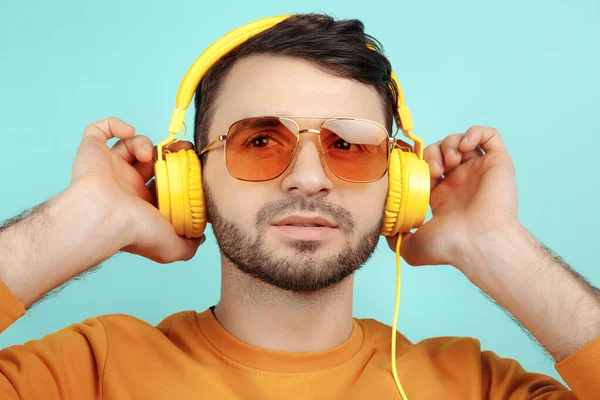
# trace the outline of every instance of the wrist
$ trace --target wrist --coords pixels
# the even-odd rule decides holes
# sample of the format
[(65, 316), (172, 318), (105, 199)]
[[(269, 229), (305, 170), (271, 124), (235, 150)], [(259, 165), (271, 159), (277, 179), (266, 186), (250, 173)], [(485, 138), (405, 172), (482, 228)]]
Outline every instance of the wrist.
[(124, 222), (121, 217), (115, 216), (107, 206), (99, 206), (99, 197), (91, 190), (82, 191), (83, 188), (70, 187), (52, 198), (18, 223), (8, 228), (3, 232), (1, 241), (4, 246), (0, 246), (0, 260), (2, 264), (1, 279), (21, 301), (27, 307), (51, 290), (114, 254), (123, 240), (119, 233)]
[(84, 241), (91, 244), (92, 240), (98, 244), (101, 251), (113, 254), (129, 244), (131, 233), (130, 229), (131, 214), (123, 207), (114, 206), (120, 201), (97, 185), (85, 183), (79, 183), (70, 186), (58, 196), (60, 204), (56, 208), (62, 213), (67, 213), (73, 221), (71, 227), (83, 224), (86, 229), (81, 231), (84, 235)]
[(40, 262), (36, 267), (39, 271), (38, 277), (44, 277), (46, 283), (39, 285), (40, 296), (107, 259), (121, 249), (126, 241), (123, 232), (127, 224), (127, 216), (117, 207), (112, 206), (108, 195), (97, 188), (89, 185), (78, 185), (70, 186), (48, 202), (46, 212), (43, 217), (46, 222), (47, 229), (42, 228), (36, 240), (32, 245), (43, 250)]
[(484, 290), (491, 285), (495, 287), (501, 280), (521, 279), (526, 275), (533, 274), (540, 258), (539, 243), (518, 221), (504, 225), (500, 228), (478, 235), (468, 240), (468, 245), (462, 248), (454, 266), (463, 272), (471, 281)]
[(524, 228), (519, 223), (504, 232), (500, 230), (488, 235), (482, 235), (470, 248), (468, 254), (456, 266), (477, 286), (521, 323), (558, 362), (573, 353), (598, 336), (600, 325), (600, 304), (596, 290), (588, 284), (559, 259), (555, 257)]

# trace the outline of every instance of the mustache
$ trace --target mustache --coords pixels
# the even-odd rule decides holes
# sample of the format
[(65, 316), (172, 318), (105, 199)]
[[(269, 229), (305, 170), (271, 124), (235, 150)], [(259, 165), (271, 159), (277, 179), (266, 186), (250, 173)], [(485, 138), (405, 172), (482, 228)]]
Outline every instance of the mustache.
[(335, 222), (342, 231), (349, 233), (353, 231), (355, 224), (350, 212), (340, 206), (328, 202), (321, 197), (314, 199), (310, 199), (299, 196), (295, 196), (269, 202), (259, 209), (257, 214), (255, 223), (260, 232), (265, 228), (269, 221), (285, 214), (290, 214), (297, 211), (305, 211), (316, 212), (320, 215), (329, 217), (335, 221)]

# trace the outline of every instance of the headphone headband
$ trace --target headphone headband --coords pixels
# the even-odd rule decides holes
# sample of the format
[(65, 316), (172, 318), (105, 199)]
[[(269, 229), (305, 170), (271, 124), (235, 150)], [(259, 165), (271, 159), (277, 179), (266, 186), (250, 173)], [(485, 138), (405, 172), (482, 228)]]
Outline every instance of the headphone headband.
[[(168, 129), (170, 136), (158, 144), (158, 159), (162, 160), (162, 148), (175, 140), (175, 136), (180, 132), (184, 122), (186, 111), (200, 81), (207, 71), (220, 59), (243, 42), (290, 17), (291, 14), (271, 17), (263, 18), (232, 30), (208, 47), (195, 61), (189, 69), (180, 84), (176, 99), (176, 107), (173, 112)], [(405, 135), (415, 143), (414, 151), (419, 159), (423, 159), (423, 140), (412, 134), (413, 124), (408, 107), (404, 105), (404, 96), (399, 82), (393, 70), (390, 77), (396, 83), (398, 90), (398, 106), (399, 124)]]

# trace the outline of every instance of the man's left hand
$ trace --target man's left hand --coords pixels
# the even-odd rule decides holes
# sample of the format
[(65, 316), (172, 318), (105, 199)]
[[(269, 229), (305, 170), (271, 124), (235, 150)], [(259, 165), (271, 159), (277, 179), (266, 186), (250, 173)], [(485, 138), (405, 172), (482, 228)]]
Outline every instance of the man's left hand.
[[(459, 269), (476, 285), (514, 316), (548, 351), (559, 362), (600, 335), (600, 291), (574, 272), (560, 257), (556, 257), (520, 224), (517, 213), (517, 192), (513, 164), (500, 135), (495, 128), (473, 126), (464, 134), (455, 134), (427, 147), (423, 155), (431, 168), (431, 192), (430, 201), (433, 217), (413, 233), (403, 233), (401, 254), (410, 265), (424, 265), (449, 264)], [(397, 237), (387, 239), (394, 250)]]
[[(411, 265), (430, 265), (449, 264), (460, 268), (467, 263), (463, 261), (474, 249), (483, 237), (499, 234), (505, 234), (520, 226), (517, 208), (517, 192), (514, 167), (503, 140), (498, 131), (491, 127), (473, 126), (463, 134), (452, 134), (441, 140), (428, 146), (424, 151), (424, 159), (430, 165), (431, 179), (431, 190), (430, 201), (433, 217), (414, 233), (404, 233), (401, 252), (404, 259)], [(394, 249), (397, 237), (387, 238), (391, 248)]]

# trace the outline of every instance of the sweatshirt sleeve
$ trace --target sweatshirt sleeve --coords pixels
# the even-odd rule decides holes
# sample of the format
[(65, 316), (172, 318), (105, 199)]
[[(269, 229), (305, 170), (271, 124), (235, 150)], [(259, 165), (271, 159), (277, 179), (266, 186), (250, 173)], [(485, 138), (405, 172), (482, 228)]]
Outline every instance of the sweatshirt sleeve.
[(555, 368), (580, 400), (595, 399), (600, 398), (600, 336), (573, 354), (556, 364)]
[[(29, 341), (22, 345), (11, 346), (0, 350), (0, 399), (41, 399), (45, 400), (70, 398), (77, 399), (101, 399), (104, 368), (108, 346), (105, 329), (99, 319), (91, 318), (46, 336), (39, 340)], [(0, 330), (4, 330), (24, 313), (24, 307), (5, 285), (0, 282)]]
[(25, 308), (23, 304), (5, 284), (0, 279), (0, 333), (1, 333), (19, 318), (25, 314)]
[(525, 371), (521, 365), (515, 360), (501, 357), (490, 351), (482, 351), (482, 375), (484, 392), (488, 392), (486, 398), (502, 400), (532, 399), (557, 400), (596, 400), (600, 398), (600, 337), (554, 366), (569, 386), (570, 390), (561, 383), (549, 376)]

